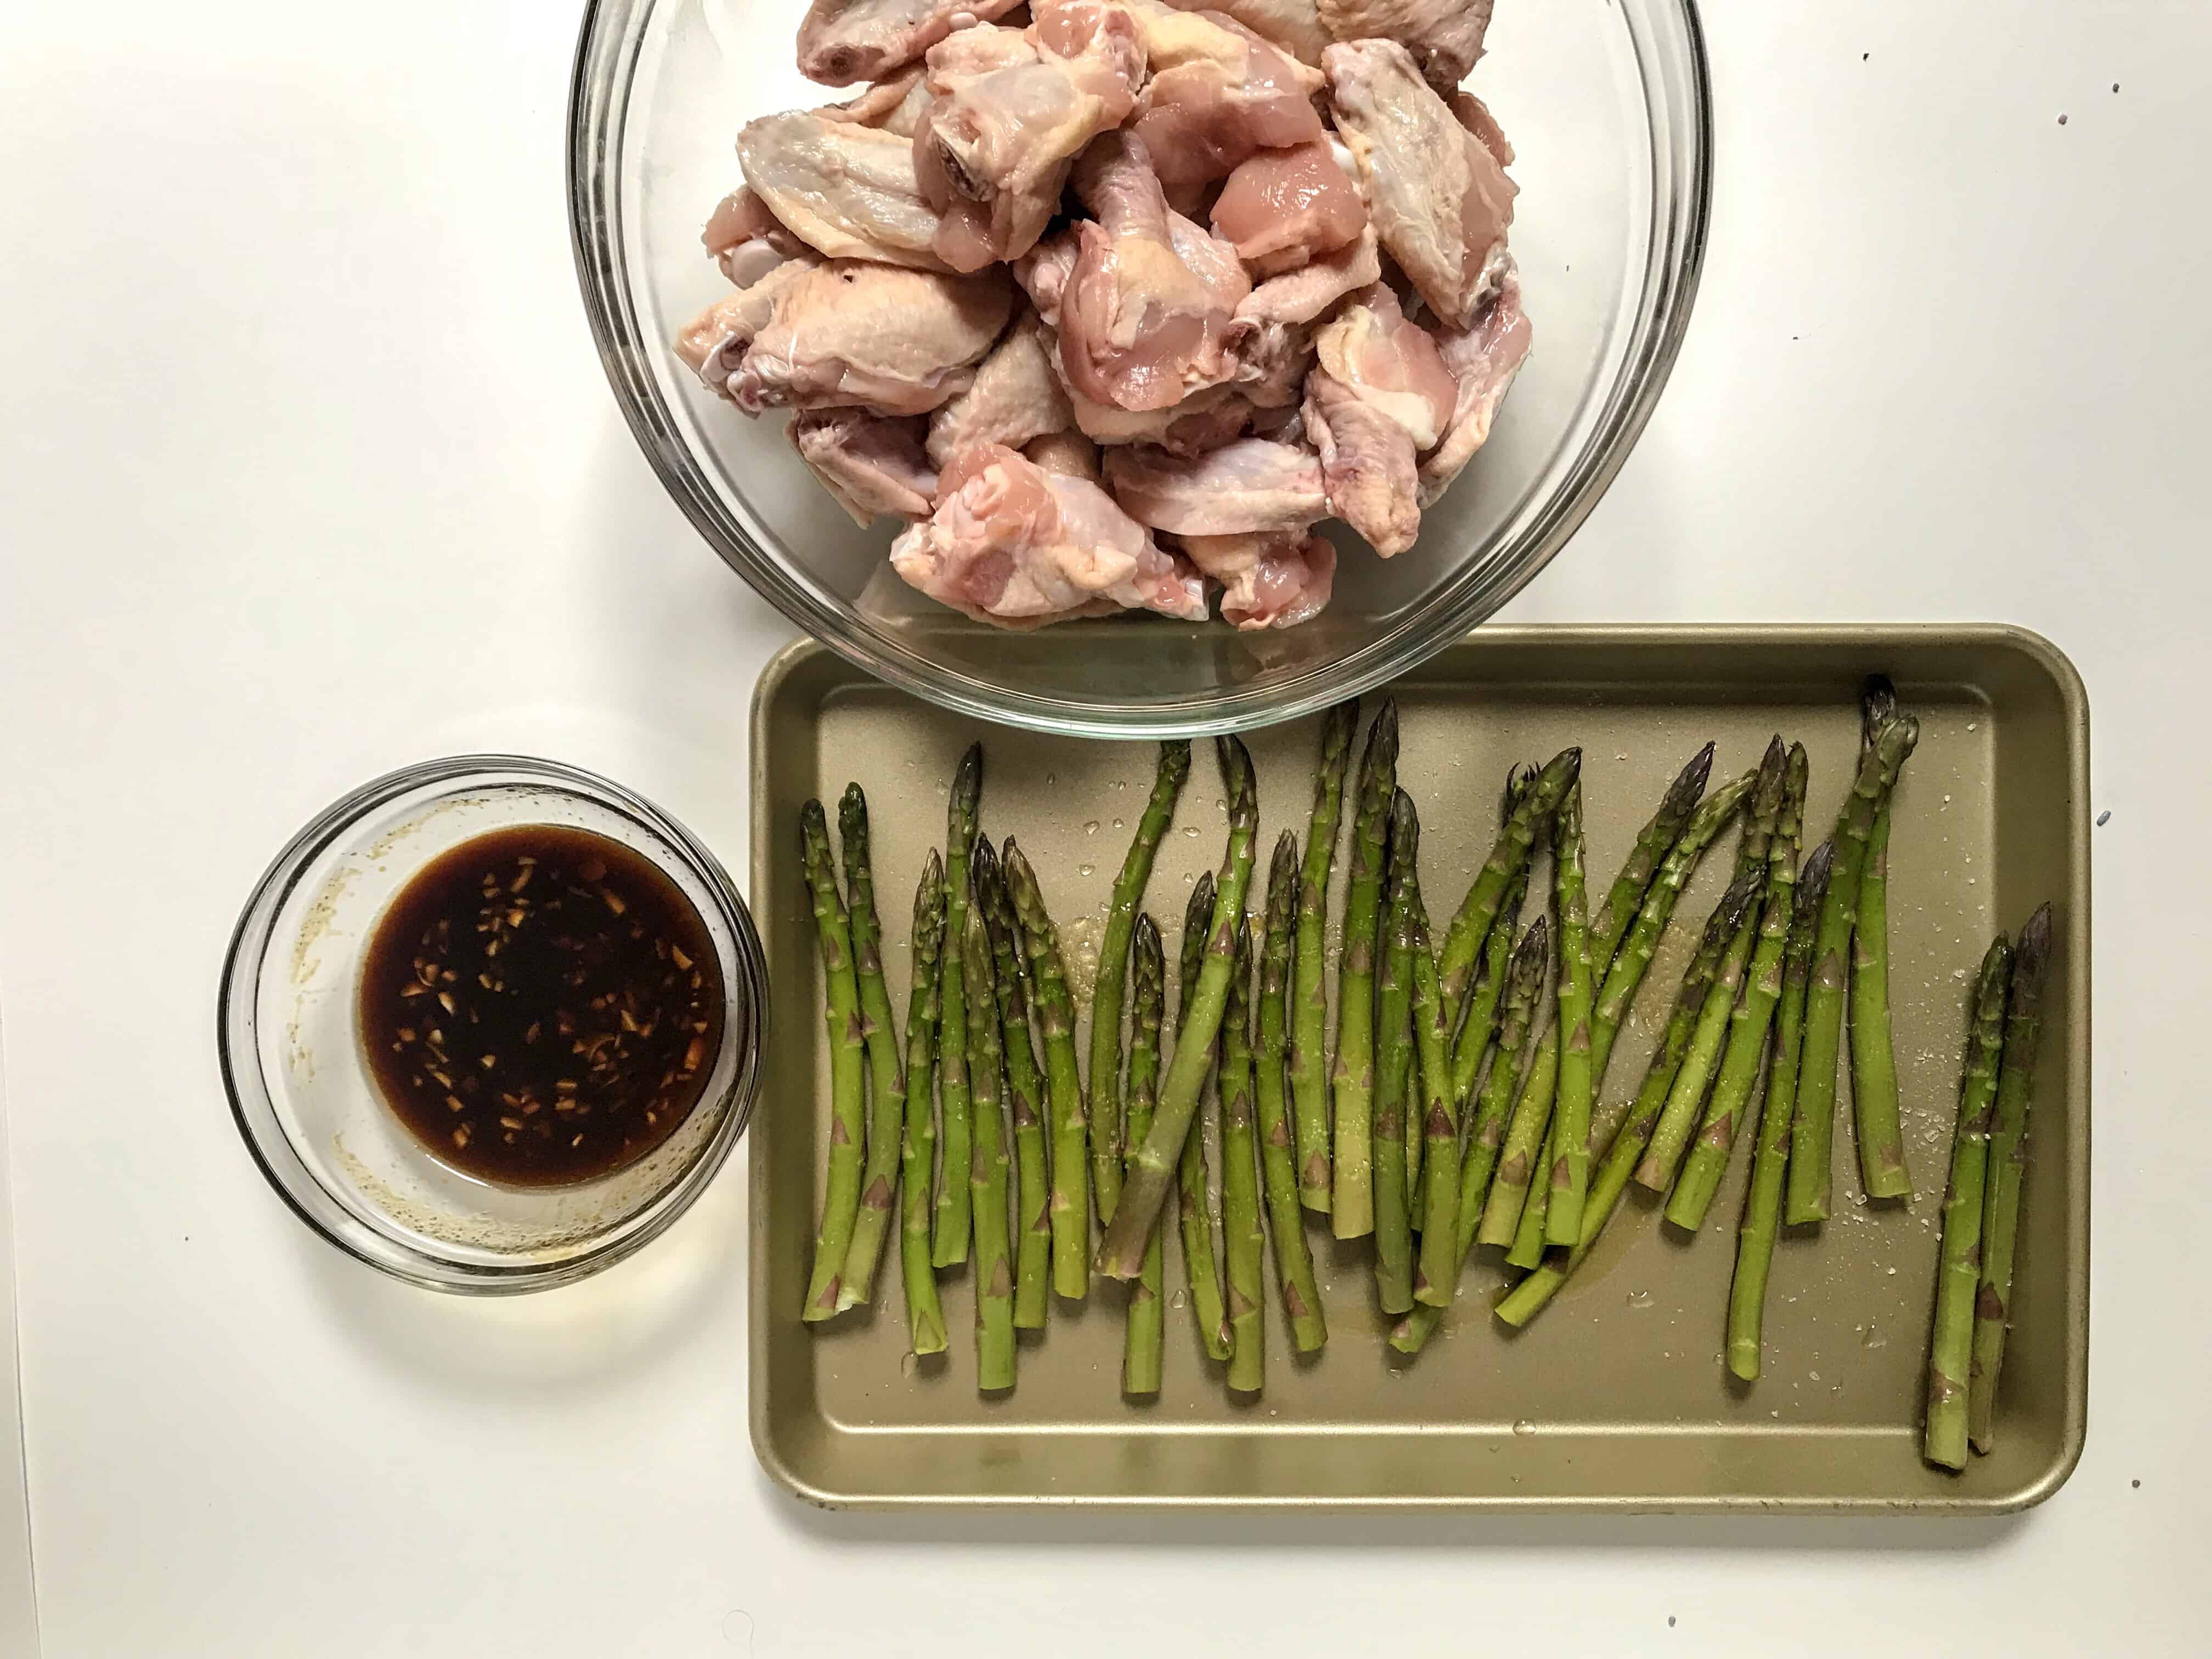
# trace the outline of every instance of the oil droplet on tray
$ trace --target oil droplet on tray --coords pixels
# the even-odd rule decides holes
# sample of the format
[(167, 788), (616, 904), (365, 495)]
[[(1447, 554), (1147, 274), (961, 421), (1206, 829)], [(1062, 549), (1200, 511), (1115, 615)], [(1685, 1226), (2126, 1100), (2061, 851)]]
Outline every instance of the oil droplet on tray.
[(1088, 862), (1079, 866), (1079, 875), (1083, 878), (1088, 878), (1095, 873), (1095, 866)]
[(1097, 820), (1089, 820), (1083, 825), (1084, 831), (1086, 836), (1095, 836), (1100, 829), (1100, 823)]
[(1515, 1419), (1511, 1425), (1511, 1431), (1514, 1435), (1522, 1436), (1532, 1435), (1535, 1431), (1535, 1425), (1530, 1419)]
[(1647, 1291), (1639, 1291), (1628, 1293), (1626, 1299), (1628, 1307), (1639, 1310), (1647, 1309), (1653, 1305), (1654, 1297)]
[(915, 1376), (920, 1368), (920, 1359), (918, 1355), (909, 1350), (901, 1357), (900, 1368), (902, 1375), (908, 1377)]
[(1180, 1309), (1187, 1305), (1188, 1299), (1187, 1291), (1179, 1288), (1172, 1293), (1169, 1300), (1169, 1305), (1172, 1308)]

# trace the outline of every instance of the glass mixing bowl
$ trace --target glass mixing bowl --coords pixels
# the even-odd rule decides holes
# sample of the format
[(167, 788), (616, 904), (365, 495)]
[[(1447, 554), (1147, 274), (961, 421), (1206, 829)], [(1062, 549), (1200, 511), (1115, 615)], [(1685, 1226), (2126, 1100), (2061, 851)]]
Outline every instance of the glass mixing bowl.
[(1307, 625), (1264, 633), (1131, 617), (1013, 634), (973, 623), (912, 592), (887, 567), (891, 521), (859, 530), (806, 471), (774, 418), (753, 422), (705, 391), (668, 346), (683, 323), (728, 289), (698, 241), (708, 213), (741, 179), (732, 141), (745, 119), (848, 96), (805, 82), (793, 64), (799, 0), (593, 0), (585, 16), (572, 92), (568, 157), (572, 232), (586, 304), (617, 402), (674, 499), (724, 559), (797, 625), (872, 673), (928, 699), (989, 720), (1101, 738), (1201, 734), (1296, 717), (1403, 673), (1492, 613), (1540, 571), (1594, 507), (1647, 421), (1678, 350), (1697, 286), (1708, 219), (1711, 138), (1707, 68), (1694, 0), (1506, 0), (1468, 86), (1486, 100), (1516, 147), (1519, 194), (1512, 236), (1535, 344), (1486, 447), (1425, 521), (1419, 545), (1386, 563), (1346, 534), (1331, 607)]

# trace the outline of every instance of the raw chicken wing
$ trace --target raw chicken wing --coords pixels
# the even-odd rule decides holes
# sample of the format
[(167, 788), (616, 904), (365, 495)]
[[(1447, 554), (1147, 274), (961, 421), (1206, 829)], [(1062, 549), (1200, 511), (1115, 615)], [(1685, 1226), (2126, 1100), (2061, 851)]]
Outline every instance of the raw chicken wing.
[(1287, 149), (1263, 150), (1235, 167), (1211, 210), (1213, 233), (1234, 246), (1240, 258), (1260, 276), (1272, 276), (1304, 267), (1315, 258), (1356, 243), (1369, 220), (1359, 191), (1335, 161), (1327, 143), (1314, 142)]
[(988, 22), (1012, 9), (1018, 0), (813, 0), (798, 31), (798, 67), (809, 79), (835, 87), (881, 79), (917, 58), (963, 23)]
[(738, 291), (719, 301), (687, 325), (675, 341), (678, 354), (715, 394), (729, 397), (728, 384), (756, 337), (769, 325), (780, 295), (823, 262), (810, 252), (775, 266)]
[(778, 292), (771, 317), (727, 381), (728, 396), (750, 414), (774, 405), (809, 410), (851, 405), (888, 416), (925, 414), (963, 390), (972, 379), (968, 367), (981, 358), (1000, 334), (1012, 307), (1012, 288), (1001, 271), (955, 278), (880, 264), (838, 260), (808, 271)]
[(1322, 142), (1326, 133), (1311, 100), (1322, 84), (1318, 73), (1220, 12), (1178, 12), (1152, 0), (1130, 0), (1139, 21), (1152, 76), (1139, 101), (1133, 131), (1145, 141), (1166, 195), (1181, 210), (1194, 210), (1204, 189), (1261, 149)]
[(1237, 324), (1304, 324), (1321, 317), (1346, 295), (1380, 281), (1382, 274), (1377, 240), (1370, 225), (1352, 245), (1316, 259), (1298, 270), (1261, 283), (1237, 308)]
[(750, 188), (742, 185), (718, 204), (702, 232), (702, 243), (729, 281), (738, 289), (747, 288), (782, 263), (810, 250), (778, 222)]
[(1518, 276), (1510, 261), (1497, 295), (1468, 331), (1447, 333), (1440, 338), (1441, 359), (1457, 383), (1454, 413), (1442, 442), (1420, 466), (1420, 501), (1425, 507), (1440, 497), (1488, 437), (1498, 406), (1525, 361), (1531, 343), (1531, 327), (1522, 308)]
[(1379, 238), (1432, 311), (1449, 328), (1465, 328), (1503, 270), (1515, 189), (1490, 147), (1460, 122), (1449, 106), (1421, 78), (1406, 49), (1392, 40), (1365, 40), (1331, 46), (1324, 56), (1339, 131), (1358, 162)]
[(1164, 0), (1167, 4), (1185, 11), (1217, 10), (1309, 65), (1319, 65), (1322, 52), (1333, 39), (1322, 21), (1316, 0)]
[(949, 269), (933, 248), (940, 217), (924, 198), (915, 169), (913, 141), (893, 133), (805, 112), (790, 112), (750, 122), (741, 131), (736, 147), (747, 184), (778, 222), (828, 258), (870, 259), (932, 270)]
[(883, 514), (918, 520), (930, 514), (939, 477), (923, 453), (920, 419), (882, 419), (857, 410), (835, 409), (798, 413), (787, 428), (787, 436), (819, 482), (857, 523), (865, 527)]
[(928, 105), (929, 93), (923, 81), (924, 64), (914, 63), (869, 87), (847, 102), (823, 106), (813, 112), (826, 118), (890, 132), (910, 139)]
[(1051, 473), (1008, 447), (995, 447), (963, 454), (941, 477), (939, 503), (933, 517), (902, 533), (891, 549), (891, 562), (902, 578), (922, 592), (984, 621), (1036, 623), (1091, 612), (1100, 600), (1195, 621), (1206, 618), (1203, 584), (1195, 569), (1167, 553), (1101, 489), (1080, 478)]
[(1359, 293), (1316, 337), (1319, 366), (1308, 380), (1304, 427), (1318, 449), (1331, 507), (1386, 558), (1413, 546), (1421, 523), (1416, 456), (1437, 445), (1455, 414), (1458, 387), (1430, 335), (1402, 315), (1395, 292), (1379, 283)]
[(1304, 528), (1325, 516), (1328, 510), (1320, 462), (1310, 450), (1259, 438), (1243, 438), (1194, 458), (1179, 458), (1152, 446), (1109, 450), (1103, 461), (1104, 473), (1115, 498), (1137, 521), (1182, 535), (1215, 535)]
[(1442, 92), (1457, 86), (1482, 53), (1483, 41), (1492, 15), (1493, 0), (1317, 0), (1322, 21), (1335, 40), (1346, 42), (1380, 39), (1403, 44), (1425, 78)]
[(1069, 393), (1076, 424), (1083, 434), (1102, 446), (1157, 445), (1180, 457), (1196, 456), (1236, 439), (1252, 422), (1257, 407), (1252, 399), (1237, 388), (1225, 385), (1203, 388), (1166, 409), (1137, 413), (1096, 403), (1076, 393)]
[(945, 466), (964, 451), (994, 445), (1018, 447), (1042, 435), (1066, 430), (1075, 419), (1067, 396), (1051, 363), (1051, 337), (1032, 313), (1018, 321), (979, 366), (971, 386), (938, 410), (929, 422), (927, 453), (937, 466)]
[(1291, 530), (1239, 535), (1181, 537), (1182, 548), (1206, 576), (1224, 586), (1221, 608), (1224, 619), (1245, 630), (1291, 627), (1310, 619), (1324, 608), (1331, 595), (1337, 556), (1333, 544), (1308, 531)]

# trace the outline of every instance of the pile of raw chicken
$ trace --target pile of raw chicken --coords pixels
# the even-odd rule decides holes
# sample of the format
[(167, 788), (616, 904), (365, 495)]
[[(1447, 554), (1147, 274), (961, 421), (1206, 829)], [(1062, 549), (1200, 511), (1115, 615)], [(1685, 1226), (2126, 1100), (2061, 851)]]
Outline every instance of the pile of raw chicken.
[(1200, 622), (1218, 583), (1223, 617), (1243, 629), (1291, 626), (1328, 601), (1337, 556), (1313, 526), (1340, 517), (1386, 559), (1413, 545), (1422, 515), (1482, 444), (1530, 342), (1506, 237), (1512, 216), (1511, 149), (1480, 102), (1457, 87), (1480, 52), (1492, 0), (1215, 0), (1223, 9), (1188, 9), (1152, 0), (814, 0), (798, 34), (801, 71), (831, 87), (870, 82), (849, 102), (753, 120), (737, 141), (745, 184), (716, 209), (703, 240), (736, 289), (685, 328), (678, 349), (708, 387), (750, 414), (787, 407), (798, 453), (857, 521), (904, 518), (890, 560), (913, 587), (981, 621), (1020, 628), (1134, 609)]

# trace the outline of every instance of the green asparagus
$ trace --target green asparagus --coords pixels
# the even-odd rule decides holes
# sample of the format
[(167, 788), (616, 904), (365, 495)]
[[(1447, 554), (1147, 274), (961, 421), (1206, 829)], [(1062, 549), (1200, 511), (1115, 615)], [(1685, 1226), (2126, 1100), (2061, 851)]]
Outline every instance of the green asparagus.
[(1331, 1230), (1340, 1240), (1365, 1237), (1374, 1231), (1372, 1180), (1372, 1099), (1375, 1075), (1375, 981), (1388, 823), (1395, 784), (1399, 723), (1395, 702), (1386, 700), (1370, 727), (1361, 768), (1340, 957), (1337, 1042), (1331, 1080), (1334, 1120)]
[(968, 1260), (971, 1224), (970, 1184), (960, 1176), (971, 1164), (970, 1095), (966, 1061), (967, 1012), (962, 945), (969, 906), (969, 860), (976, 832), (982, 769), (982, 749), (977, 743), (965, 751), (957, 769), (948, 798), (945, 863), (946, 920), (941, 991), (939, 1058), (942, 1160), (945, 1175), (937, 1189), (932, 1261), (938, 1268), (956, 1266)]
[(901, 1152), (901, 1252), (911, 1351), (918, 1356), (943, 1352), (948, 1345), (940, 1300), (930, 1255), (931, 1200), (936, 1139), (933, 1115), (941, 954), (944, 943), (945, 907), (942, 861), (936, 849), (927, 854), (915, 896), (911, 935), (912, 969), (906, 1041), (904, 1128)]
[[(1586, 915), (1581, 795), (1578, 780), (1563, 796), (1553, 822), (1555, 904), (1562, 932), (1558, 1024), (1562, 1035), (1558, 1066), (1554, 1121), (1555, 1160), (1548, 1173), (1551, 1190), (1544, 1234), (1547, 1244), (1571, 1245), (1578, 1236), (1588, 1184), (1592, 1087), (1592, 1005), (1594, 998), (1591, 938)], [(1643, 897), (1640, 884), (1621, 909), (1616, 939)], [(1649, 860), (1654, 868), (1662, 852)]]
[[(1483, 1058), (1494, 1036), (1506, 964), (1510, 958), (1517, 933), (1519, 912), (1529, 883), (1529, 860), (1523, 859), (1510, 877), (1495, 907), (1477, 959), (1477, 971), (1468, 993), (1463, 1018), (1457, 1005), (1447, 995), (1444, 1018), (1450, 1054), (1452, 1088), (1455, 1103), (1470, 1100)], [(1538, 774), (1533, 767), (1517, 767), (1508, 774), (1501, 820), (1510, 822), (1522, 799), (1534, 786)]]
[(1413, 942), (1412, 903), (1418, 857), (1419, 819), (1409, 794), (1399, 789), (1394, 793), (1389, 822), (1383, 914), (1380, 929), (1381, 969), (1376, 995), (1376, 1085), (1372, 1110), (1370, 1188), (1375, 1238), (1374, 1270), (1380, 1304), (1386, 1314), (1403, 1313), (1412, 1307), (1413, 1248), (1407, 1179), (1407, 1101), (1413, 1066), (1411, 1018)]
[(1442, 990), (1459, 1017), (1463, 1014), (1469, 981), (1499, 902), (1514, 872), (1528, 863), (1539, 830), (1549, 819), (1567, 787), (1579, 775), (1581, 750), (1568, 748), (1549, 762), (1514, 805), (1491, 852), (1448, 927), (1438, 959)]
[(849, 784), (840, 802), (839, 826), (861, 1028), (869, 1067), (869, 1122), (854, 1230), (848, 1250), (838, 1300), (840, 1310), (870, 1302), (889, 1223), (898, 1170), (905, 1087), (898, 1039), (881, 959), (881, 929), (874, 896), (866, 802), (859, 784)]
[(999, 1020), (990, 1015), (995, 999), (990, 949), (983, 924), (971, 905), (964, 920), (961, 944), (964, 984), (975, 993), (977, 1018), (966, 1022), (969, 1076), (972, 1094), (970, 1186), (975, 1288), (978, 1389), (995, 1391), (1012, 1389), (1016, 1379), (1016, 1344), (1013, 1318), (1013, 1276), (1008, 1236), (1008, 1165), (1001, 1102), (1002, 1058)]
[[(1153, 1113), (1164, 993), (1165, 971), (1162, 940), (1149, 915), (1140, 914), (1133, 929), (1131, 971), (1131, 1033), (1127, 1085), (1127, 1135), (1133, 1148), (1148, 1131)], [(1160, 1227), (1154, 1225), (1149, 1236), (1139, 1275), (1131, 1285), (1126, 1311), (1122, 1383), (1123, 1393), (1136, 1395), (1157, 1395), (1161, 1386), (1164, 1334), (1164, 1254)]]
[(1035, 1006), (1044, 1045), (1046, 1092), (1051, 1131), (1053, 1191), (1049, 1210), (1054, 1290), (1063, 1297), (1078, 1300), (1086, 1295), (1089, 1200), (1085, 1189), (1085, 1110), (1074, 1041), (1075, 1013), (1058, 938), (1033, 869), (1010, 837), (1002, 853), (1006, 884), (1024, 942), (1026, 961), (1035, 990)]
[(1239, 918), (1237, 948), (1219, 1041), (1219, 1081), (1223, 1176), (1223, 1250), (1227, 1316), (1232, 1340), (1226, 1379), (1229, 1388), (1247, 1394), (1261, 1392), (1264, 1383), (1264, 1237), (1261, 1220), (1250, 1030), (1253, 949), (1249, 921)]
[(1301, 880), (1295, 837), (1286, 830), (1279, 840), (1271, 866), (1261, 961), (1255, 1091), (1264, 1188), (1277, 1276), (1287, 1323), (1297, 1351), (1310, 1353), (1324, 1346), (1328, 1336), (1304, 1225), (1285, 1080), (1291, 979)]
[[(1224, 1361), (1231, 1356), (1232, 1340), (1227, 1322), (1225, 1293), (1214, 1243), (1218, 1225), (1206, 1164), (1204, 1113), (1194, 1115), (1181, 1146), (1174, 1185), (1188, 1294), (1202, 1346), (1208, 1358)], [(1178, 1016), (1177, 1053), (1188, 1039), (1188, 1013), (1205, 958), (1208, 927), (1214, 910), (1214, 881), (1209, 873), (1196, 884), (1186, 914), (1177, 981)], [(1214, 1075), (1214, 1060), (1210, 1045), (1205, 1078)]]
[[(1888, 988), (1887, 891), (1889, 853), (1894, 791), (1881, 803), (1869, 833), (1852, 941), (1849, 1003), (1849, 1032), (1853, 1103), (1863, 1185), (1869, 1197), (1909, 1198), (1912, 1188), (1904, 1151)], [(1885, 677), (1875, 676), (1867, 684), (1863, 703), (1863, 749), (1870, 750), (1897, 713), (1894, 689)]]
[(1016, 1261), (1014, 1321), (1017, 1329), (1044, 1329), (1047, 1321), (1050, 1285), (1049, 1189), (1044, 1126), (1046, 1091), (1033, 1041), (1020, 927), (1000, 861), (988, 838), (979, 835), (971, 854), (971, 902), (982, 919), (993, 957), (994, 994), (1004, 1057), (1005, 1093), (1013, 1127), (1015, 1161), (1014, 1249)]
[(802, 854), (825, 979), (825, 1018), (831, 1056), (832, 1112), (825, 1193), (803, 1317), (809, 1322), (823, 1321), (838, 1312), (845, 1266), (856, 1223), (865, 1134), (864, 1044), (848, 918), (836, 881), (824, 811), (819, 801), (809, 800), (801, 811)]
[(1345, 779), (1359, 715), (1356, 697), (1333, 707), (1322, 720), (1319, 760), (1298, 895), (1292, 1013), (1288, 1054), (1300, 1202), (1304, 1207), (1325, 1214), (1330, 1208), (1331, 1155), (1327, 1055), (1327, 969), (1325, 943), (1328, 893), (1339, 836)]
[(1421, 1227), (1413, 1291), (1417, 1301), (1448, 1305), (1461, 1264), (1456, 1234), (1461, 1177), (1459, 1127), (1446, 1036), (1447, 1015), (1433, 953), (1425, 907), (1417, 885), (1412, 898), (1413, 1016), (1419, 1082), (1418, 1123), (1427, 1146), (1419, 1186)]

